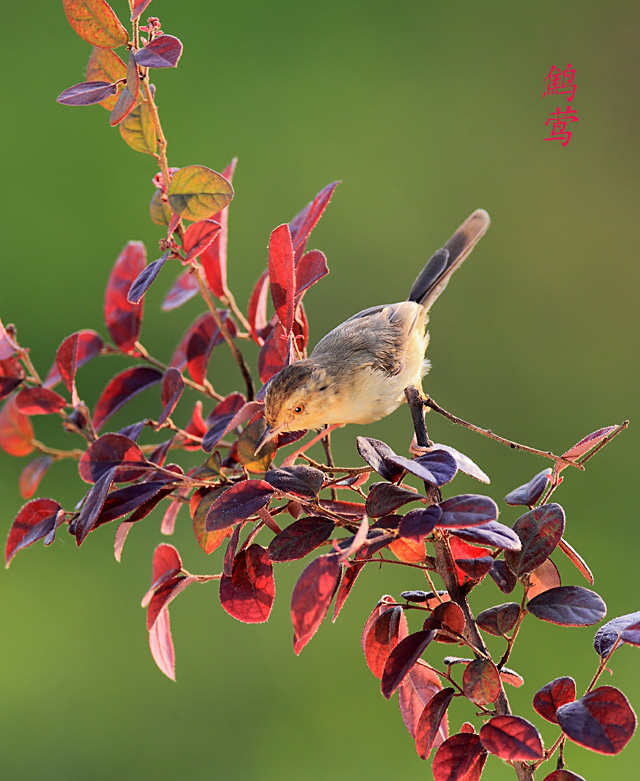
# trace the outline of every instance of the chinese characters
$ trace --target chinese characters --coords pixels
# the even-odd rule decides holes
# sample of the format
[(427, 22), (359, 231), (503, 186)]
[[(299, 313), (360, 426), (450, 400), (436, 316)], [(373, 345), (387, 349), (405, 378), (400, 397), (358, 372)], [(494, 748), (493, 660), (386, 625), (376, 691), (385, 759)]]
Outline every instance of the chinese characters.
[(551, 125), (550, 137), (544, 140), (561, 140), (563, 147), (568, 144), (573, 133), (567, 129), (569, 123), (578, 121), (577, 112), (569, 105), (575, 96), (576, 86), (574, 82), (575, 71), (569, 62), (564, 72), (553, 66), (546, 79), (548, 85), (543, 97), (550, 95), (565, 96), (568, 104), (565, 110), (558, 106), (555, 111), (550, 113), (549, 119), (545, 122), (545, 126)]

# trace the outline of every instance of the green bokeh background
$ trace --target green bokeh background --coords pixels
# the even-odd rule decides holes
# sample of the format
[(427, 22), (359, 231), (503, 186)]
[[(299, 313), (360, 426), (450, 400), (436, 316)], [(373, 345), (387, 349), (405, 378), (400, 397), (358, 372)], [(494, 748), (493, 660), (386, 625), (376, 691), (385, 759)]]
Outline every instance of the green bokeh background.
[[(230, 284), (243, 306), (266, 261), (267, 236), (331, 180), (343, 180), (311, 243), (326, 252), (332, 274), (306, 296), (313, 341), (359, 308), (404, 297), (420, 266), (474, 208), (487, 208), (493, 227), (432, 312), (429, 393), (454, 413), (508, 436), (558, 453), (593, 429), (637, 416), (638, 246), (638, 2), (378, 2), (155, 2), (149, 8), (186, 46), (178, 70), (158, 72), (155, 80), (172, 166), (201, 163), (220, 170), (238, 154), (230, 240)], [(361, 626), (381, 593), (424, 587), (419, 572), (397, 567), (363, 572), (336, 625), (325, 624), (298, 659), (292, 653), (288, 601), (301, 564), (278, 567), (276, 605), (268, 626), (242, 626), (221, 610), (215, 584), (191, 588), (171, 606), (179, 681), (171, 683), (152, 664), (139, 600), (149, 583), (152, 550), (162, 540), (156, 515), (131, 532), (121, 565), (112, 558), (113, 527), (101, 528), (80, 549), (63, 533), (50, 550), (38, 545), (20, 554), (2, 579), (1, 748), (3, 775), (9, 779), (334, 779), (431, 777), (402, 724), (396, 703), (383, 700), (358, 648)], [(82, 80), (89, 47), (73, 34), (58, 3), (13, 4), (3, 9), (5, 63), (3, 129), (3, 272), (0, 317), (13, 323), (44, 374), (61, 339), (82, 327), (104, 331), (101, 312), (105, 277), (125, 241), (142, 239), (154, 260), (161, 231), (147, 219), (154, 162), (124, 145), (102, 108), (70, 109), (54, 103), (61, 89)], [(558, 496), (568, 514), (567, 537), (589, 562), (611, 617), (637, 609), (637, 425), (590, 463), (587, 473), (569, 472)], [(532, 692), (555, 676), (571, 674), (583, 691), (596, 667), (592, 629), (563, 629), (529, 619), (510, 664), (525, 677), (525, 687), (509, 692), (515, 711), (536, 722), (550, 745), (557, 732), (532, 712)], [(431, 435), (468, 453), (491, 475), (496, 500), (545, 466), (537, 457), (513, 452), (431, 415)], [(197, 301), (164, 316), (158, 308), (172, 275), (166, 269), (149, 294), (142, 341), (163, 360), (201, 308)], [(563, 98), (543, 97), (546, 73), (569, 62), (575, 67), (577, 121), (568, 147), (549, 140), (545, 120)], [(568, 766), (590, 780), (635, 777), (640, 756), (637, 738), (615, 759), (568, 745)], [(348, 428), (334, 437), (338, 462), (356, 464), (355, 434), (379, 436), (404, 453), (411, 432), (406, 411), (365, 429)], [(617, 685), (640, 707), (637, 649), (623, 647), (602, 682)], [(196, 544), (185, 512), (173, 540), (191, 572), (218, 572), (221, 552), (207, 559)], [(39, 493), (73, 506), (82, 489), (73, 466), (65, 464), (47, 474)], [(15, 484), (24, 462), (3, 457), (0, 496), (5, 530), (22, 503)], [(80, 393), (91, 404), (112, 372), (127, 365), (112, 358), (81, 373)], [(235, 366), (219, 347), (209, 373), (218, 390), (229, 393), (239, 382)], [(158, 395), (151, 392), (113, 424), (159, 412)], [(506, 600), (490, 583), (473, 594), (476, 610)], [(491, 758), (484, 773), (491, 781), (515, 778), (512, 770)], [(37, 419), (39, 438), (70, 447), (49, 421)], [(555, 554), (566, 584), (586, 584), (567, 561)], [(465, 477), (456, 479), (455, 492), (482, 490)], [(453, 726), (474, 715), (455, 704)], [(519, 513), (503, 505), (502, 521), (511, 524)], [(126, 18), (122, 0), (113, 7)]]

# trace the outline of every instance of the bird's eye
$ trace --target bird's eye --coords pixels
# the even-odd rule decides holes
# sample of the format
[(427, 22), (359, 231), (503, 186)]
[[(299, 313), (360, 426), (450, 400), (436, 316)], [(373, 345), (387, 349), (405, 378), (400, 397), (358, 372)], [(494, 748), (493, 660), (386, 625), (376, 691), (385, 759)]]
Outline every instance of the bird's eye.
[(293, 409), (294, 414), (300, 414), (304, 412), (305, 408), (306, 407), (302, 404), (297, 404)]

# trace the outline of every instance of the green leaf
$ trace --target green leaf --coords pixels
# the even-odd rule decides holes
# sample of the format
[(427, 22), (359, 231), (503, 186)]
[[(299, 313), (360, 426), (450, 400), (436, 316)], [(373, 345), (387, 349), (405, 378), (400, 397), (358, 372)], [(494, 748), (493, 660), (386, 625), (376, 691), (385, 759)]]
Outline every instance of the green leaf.
[(158, 225), (164, 226), (168, 226), (170, 221), (172, 212), (170, 206), (164, 201), (162, 199), (160, 190), (156, 189), (149, 204), (150, 215), (153, 222)]
[(229, 204), (233, 197), (233, 188), (229, 181), (220, 174), (202, 165), (193, 165), (179, 169), (173, 176), (168, 191), (169, 202), (173, 210), (183, 218), (193, 221), (204, 219), (220, 211)]
[(140, 100), (129, 114), (120, 124), (120, 133), (124, 141), (132, 148), (137, 151), (151, 155), (155, 154), (157, 147), (157, 139), (149, 105), (146, 101)]

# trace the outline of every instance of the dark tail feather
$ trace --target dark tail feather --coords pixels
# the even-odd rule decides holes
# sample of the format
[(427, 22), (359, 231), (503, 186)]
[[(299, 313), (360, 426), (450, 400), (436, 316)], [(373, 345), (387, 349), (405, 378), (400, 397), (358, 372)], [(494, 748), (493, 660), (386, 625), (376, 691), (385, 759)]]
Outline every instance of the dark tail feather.
[(413, 285), (409, 294), (408, 300), (420, 303), (428, 310), (445, 288), (453, 272), (459, 267), (488, 228), (490, 223), (489, 215), (485, 210), (479, 209), (474, 212), (458, 229), (446, 244), (444, 248), (439, 250), (432, 256), (418, 276)]

